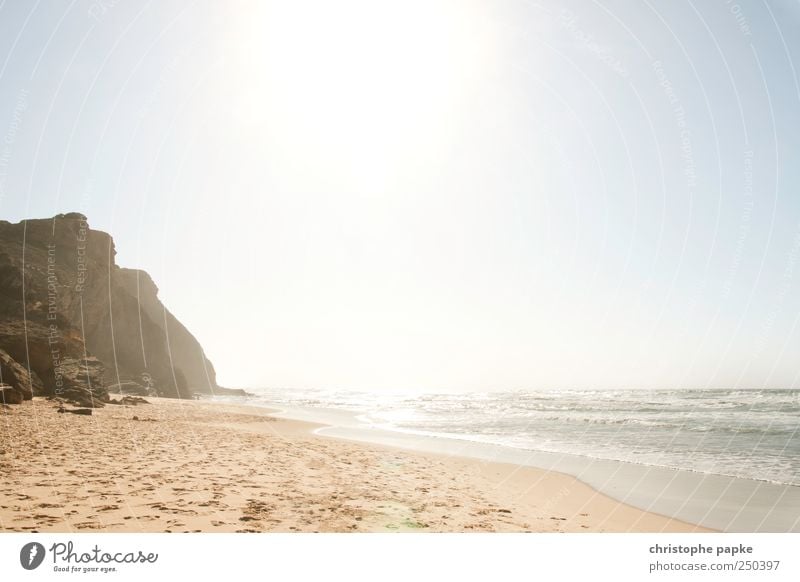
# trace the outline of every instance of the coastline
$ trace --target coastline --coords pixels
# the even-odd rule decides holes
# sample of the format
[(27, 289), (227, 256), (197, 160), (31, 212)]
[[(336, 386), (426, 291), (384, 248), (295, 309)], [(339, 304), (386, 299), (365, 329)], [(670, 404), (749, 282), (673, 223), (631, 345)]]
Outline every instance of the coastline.
[(315, 430), (316, 434), (360, 442), (364, 441), (405, 449), (531, 467), (572, 476), (599, 492), (636, 508), (721, 532), (771, 533), (800, 532), (800, 487), (787, 484), (657, 465), (598, 458), (572, 453), (556, 453), (499, 445), (451, 435), (427, 435), (416, 432), (372, 427), (362, 422), (359, 415), (339, 409), (286, 408), (275, 415), (285, 418), (318, 422), (325, 425)]
[(367, 442), (354, 442), (322, 434), (326, 426), (278, 417), (265, 408), (247, 405), (153, 398), (150, 404), (135, 406), (108, 406), (87, 417), (57, 413), (53, 402), (38, 398), (4, 411), (0, 419), (3, 442), (0, 464), (8, 482), (0, 494), (0, 531), (55, 532), (91, 531), (124, 532), (255, 532), (262, 531), (347, 532), (435, 531), (440, 532), (686, 532), (711, 530), (642, 510), (615, 500), (569, 475), (527, 466), (404, 449)]

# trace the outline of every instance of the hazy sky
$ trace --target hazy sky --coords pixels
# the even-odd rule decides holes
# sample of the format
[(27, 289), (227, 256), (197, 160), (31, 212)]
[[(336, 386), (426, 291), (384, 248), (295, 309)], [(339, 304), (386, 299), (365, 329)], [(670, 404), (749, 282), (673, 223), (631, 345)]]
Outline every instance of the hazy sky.
[(120, 265), (148, 270), (159, 285), (161, 299), (201, 341), (225, 385), (346, 387), (360, 389), (467, 389), (642, 386), (791, 387), (800, 379), (800, 89), (798, 83), (800, 4), (793, 1), (534, 2), (519, 0), (295, 0), (284, 2), (90, 1), (0, 0), (0, 216), (11, 221), (81, 210), (93, 226), (115, 235)]

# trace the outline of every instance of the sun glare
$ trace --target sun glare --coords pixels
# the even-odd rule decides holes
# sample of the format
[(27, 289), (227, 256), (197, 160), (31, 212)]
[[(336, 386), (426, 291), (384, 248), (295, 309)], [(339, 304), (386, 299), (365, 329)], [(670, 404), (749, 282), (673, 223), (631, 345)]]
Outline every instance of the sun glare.
[(243, 100), (240, 114), (244, 122), (270, 134), (284, 152), (288, 148), (303, 156), (325, 158), (313, 160), (315, 164), (328, 163), (342, 171), (381, 175), (419, 156), (430, 159), (447, 143), (448, 129), (476, 83), (486, 59), (489, 45), (478, 11), (467, 2), (408, 0), (401, 2), (298, 0), (263, 4), (257, 16), (238, 22), (233, 40), (237, 47), (236, 82)]

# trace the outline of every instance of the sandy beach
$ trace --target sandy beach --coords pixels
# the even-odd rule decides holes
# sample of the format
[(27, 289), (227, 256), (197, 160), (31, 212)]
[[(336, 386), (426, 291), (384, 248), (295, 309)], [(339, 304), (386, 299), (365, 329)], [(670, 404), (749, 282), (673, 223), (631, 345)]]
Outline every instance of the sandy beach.
[(708, 530), (619, 503), (570, 476), (529, 467), (409, 451), (379, 445), (356, 443), (314, 435), (315, 424), (276, 418), (263, 408), (204, 401), (186, 401), (152, 398), (149, 404), (134, 406), (109, 405), (88, 416), (58, 413), (56, 403), (37, 397), (21, 405), (3, 408), (0, 418), (0, 473), (4, 482), (0, 495), (0, 530), (35, 532), (107, 531), (112, 532), (494, 532), (680, 532)]

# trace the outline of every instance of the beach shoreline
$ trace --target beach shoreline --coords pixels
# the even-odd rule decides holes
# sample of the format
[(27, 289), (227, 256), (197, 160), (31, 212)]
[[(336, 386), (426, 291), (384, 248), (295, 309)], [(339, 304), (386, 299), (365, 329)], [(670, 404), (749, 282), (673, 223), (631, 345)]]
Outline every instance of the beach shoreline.
[[(682, 454), (657, 458), (655, 463), (641, 455), (638, 461), (630, 458), (629, 453), (619, 457), (619, 445), (612, 434), (606, 434), (608, 449), (598, 455), (586, 450), (587, 434), (575, 434), (574, 425), (565, 427), (565, 433), (547, 432), (546, 428), (559, 429), (546, 419), (540, 427), (532, 428), (535, 419), (515, 424), (526, 438), (516, 439), (521, 445), (510, 444), (507, 438), (497, 439), (498, 432), (487, 439), (486, 426), (492, 426), (490, 405), (486, 418), (475, 418), (475, 431), (469, 432), (469, 419), (451, 424), (452, 430), (430, 432), (385, 420), (401, 418), (426, 418), (422, 426), (440, 423), (443, 418), (441, 410), (428, 417), (424, 406), (403, 397), (397, 404), (403, 413), (397, 416), (384, 403), (381, 408), (352, 399), (353, 395), (303, 393), (294, 399), (275, 394), (253, 394), (247, 404), (281, 408), (278, 417), (315, 422), (326, 425), (316, 430), (316, 434), (359, 442), (387, 445), (403, 449), (526, 466), (570, 475), (609, 497), (643, 510), (723, 532), (800, 532), (800, 486), (794, 484), (788, 464), (773, 467), (774, 450), (761, 458), (755, 448), (732, 449), (725, 454), (739, 458), (744, 465), (731, 474), (721, 471), (699, 470), (695, 458), (680, 464), (681, 457), (695, 451), (705, 459), (715, 454), (715, 448), (706, 448), (705, 433), (693, 443), (682, 442), (676, 448)], [(563, 442), (571, 435), (576, 437), (574, 450), (552, 450), (550, 439)], [(633, 451), (652, 448), (660, 442), (646, 442), (652, 435), (648, 428), (637, 431), (643, 446)], [(451, 402), (455, 409), (474, 406), (464, 399)], [(774, 476), (782, 474), (793, 482), (775, 481)], [(765, 467), (763, 473), (753, 473), (752, 467)], [(738, 427), (729, 420), (719, 426)], [(692, 431), (678, 435), (684, 440)], [(707, 404), (713, 407), (716, 396)], [(548, 402), (551, 408), (559, 403)]]
[(285, 419), (262, 407), (216, 402), (157, 399), (140, 406), (106, 406), (89, 417), (58, 413), (54, 402), (39, 398), (4, 410), (0, 419), (3, 443), (0, 461), (6, 484), (0, 494), (0, 531), (35, 532), (115, 531), (122, 532), (387, 532), (398, 531), (421, 532), (684, 532), (712, 530), (621, 503), (567, 474), (529, 466), (411, 450), (369, 442), (345, 440), (325, 433), (324, 425)]

